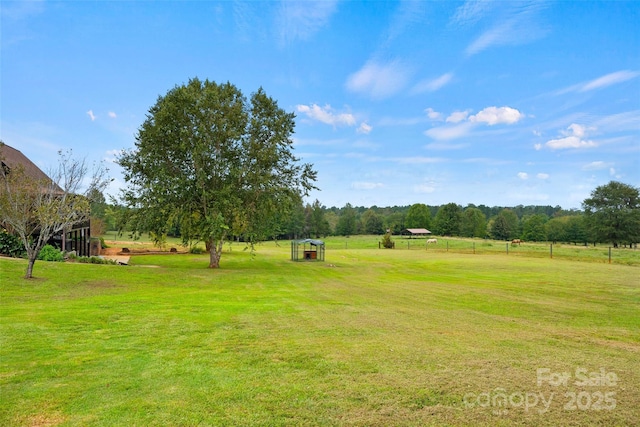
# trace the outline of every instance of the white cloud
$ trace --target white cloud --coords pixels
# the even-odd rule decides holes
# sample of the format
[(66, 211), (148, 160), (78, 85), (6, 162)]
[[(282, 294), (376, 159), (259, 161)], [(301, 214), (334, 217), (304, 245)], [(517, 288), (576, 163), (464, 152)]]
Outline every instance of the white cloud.
[(545, 173), (538, 173), (536, 176), (538, 179), (545, 180), (549, 178), (550, 176), (549, 174)]
[(598, 146), (595, 142), (585, 139), (587, 128), (584, 126), (573, 123), (565, 130), (560, 133), (566, 137), (549, 140), (545, 144), (545, 146), (553, 150), (559, 149), (582, 148), (588, 148)]
[(365, 134), (369, 134), (372, 131), (373, 127), (364, 122), (363, 121), (359, 127), (358, 126), (357, 133)]
[(282, 44), (286, 44), (296, 40), (306, 40), (310, 38), (329, 22), (330, 18), (337, 9), (337, 1), (322, 0), (320, 1), (290, 2), (286, 1), (280, 3), (280, 9), (277, 18), (280, 31), (280, 40)]
[(446, 118), (446, 122), (451, 123), (457, 123), (467, 119), (469, 112), (467, 111), (456, 111), (451, 114)]
[(455, 125), (450, 125), (435, 127), (425, 131), (425, 135), (437, 140), (445, 140), (459, 138), (468, 135), (475, 126), (483, 123), (492, 126), (498, 124), (512, 124), (522, 119), (524, 115), (516, 109), (509, 107), (497, 107), (493, 106), (485, 108), (475, 115), (469, 116), (469, 111), (455, 111), (446, 118), (446, 123), (452, 123)]
[(334, 126), (346, 125), (347, 126), (354, 126), (356, 123), (355, 117), (349, 113), (334, 114), (330, 105), (326, 105), (322, 108), (316, 104), (312, 104), (310, 105), (297, 105), (297, 111), (306, 115), (313, 120), (320, 121), (320, 122)]
[(427, 184), (418, 184), (413, 187), (414, 192), (419, 193), (428, 194), (432, 193), (436, 191), (436, 189), (433, 185)]
[(109, 111), (108, 114), (109, 117), (113, 119), (117, 118), (117, 116), (115, 112)]
[[(545, 2), (488, 2), (498, 4), (504, 9), (495, 20), (497, 23), (477, 37), (466, 49), (466, 54), (470, 56), (494, 46), (503, 46), (508, 45), (513, 46), (528, 43), (543, 37), (549, 32), (537, 24), (535, 16), (538, 11), (546, 7)], [(473, 7), (459, 8), (456, 21), (461, 22), (467, 21), (472, 22), (486, 16), (495, 18), (495, 14), (486, 14), (487, 8), (485, 4)]]
[(582, 167), (583, 170), (588, 171), (600, 170), (608, 168), (613, 165), (612, 164), (612, 163), (601, 161), (595, 161), (587, 164)]
[(455, 14), (451, 19), (454, 24), (468, 25), (476, 22), (483, 18), (496, 3), (489, 1), (467, 0), (463, 5), (458, 7)]
[(557, 91), (553, 95), (561, 95), (573, 92), (586, 92), (603, 88), (616, 84), (624, 82), (640, 76), (640, 72), (626, 70), (622, 70), (604, 75), (588, 82), (584, 83), (575, 84)]
[(414, 86), (411, 92), (414, 94), (418, 94), (426, 92), (434, 92), (440, 89), (446, 85), (451, 81), (453, 77), (453, 73), (446, 73), (436, 78), (428, 80), (424, 80), (420, 82)]
[(402, 164), (423, 164), (438, 163), (444, 160), (440, 158), (430, 157), (425, 157), (417, 156), (415, 157), (404, 157), (385, 159)]
[(525, 116), (516, 109), (509, 107), (498, 107), (492, 106), (484, 109), (477, 114), (469, 117), (469, 120), (473, 122), (479, 122), (486, 123), (489, 125), (502, 124), (500, 123), (508, 124), (512, 124), (517, 122)]
[(426, 112), (429, 119), (436, 121), (441, 121), (443, 116), (442, 113), (436, 111), (431, 108), (428, 108), (424, 111)]
[(575, 124), (571, 124), (568, 128), (570, 132), (564, 131), (562, 131), (562, 133), (568, 136), (575, 136), (581, 138), (585, 136), (586, 130), (585, 126), (576, 124), (574, 123)]
[(381, 183), (371, 182), (354, 182), (351, 184), (351, 188), (358, 190), (372, 190), (384, 187), (385, 186)]
[(549, 140), (545, 145), (550, 148), (554, 150), (558, 149), (579, 148), (583, 148), (594, 147), (597, 145), (592, 141), (588, 141), (582, 140), (575, 136), (571, 136), (563, 138)]
[(593, 80), (583, 85), (578, 91), (583, 92), (602, 88), (626, 81), (634, 78), (640, 75), (640, 72), (633, 72), (628, 70), (624, 70), (608, 74)]
[(88, 115), (91, 121), (95, 121), (96, 117), (93, 112), (92, 110), (88, 110), (86, 114)]
[(349, 91), (367, 94), (373, 98), (385, 98), (393, 95), (403, 89), (406, 85), (411, 73), (409, 69), (398, 61), (393, 61), (386, 64), (379, 64), (373, 61), (368, 61), (360, 70), (349, 76), (346, 83), (346, 87)]
[(529, 177), (527, 173), (523, 172), (520, 172), (516, 175), (522, 180), (527, 180)]
[(426, 131), (425, 130), (425, 135), (437, 140), (447, 140), (459, 138), (463, 137), (469, 134), (473, 127), (473, 123), (468, 122), (464, 122), (453, 126), (443, 126), (432, 128)]
[(469, 144), (464, 143), (460, 144), (453, 144), (446, 142), (437, 142), (435, 143), (431, 143), (426, 145), (424, 148), (430, 150), (456, 150), (463, 149), (469, 147)]

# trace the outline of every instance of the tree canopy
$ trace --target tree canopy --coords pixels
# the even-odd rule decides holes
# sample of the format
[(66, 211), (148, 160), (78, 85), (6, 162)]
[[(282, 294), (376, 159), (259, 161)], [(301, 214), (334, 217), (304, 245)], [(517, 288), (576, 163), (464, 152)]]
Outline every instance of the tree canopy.
[(615, 248), (620, 243), (637, 243), (640, 239), (640, 189), (614, 180), (605, 185), (599, 186), (593, 190), (590, 197), (584, 200), (583, 205), (585, 212), (585, 217), (589, 230), (594, 236), (597, 241), (607, 241), (612, 243)]
[(449, 203), (439, 208), (435, 218), (434, 224), (435, 232), (440, 235), (446, 235), (455, 236), (459, 235), (462, 218), (462, 210), (460, 206), (455, 203)]
[(223, 244), (229, 236), (240, 236), (250, 242), (274, 235), (278, 226), (275, 217), (296, 207), (301, 197), (314, 188), (316, 173), (310, 164), (300, 164), (293, 151), (294, 114), (286, 112), (260, 88), (248, 101), (239, 89), (230, 83), (220, 84), (193, 78), (186, 85), (176, 86), (158, 99), (138, 131), (134, 150), (124, 151), (117, 161), (123, 168), (128, 186), (122, 196), (134, 212), (129, 225), (136, 231), (151, 231), (160, 240), (175, 223), (179, 224), (184, 242), (204, 241), (210, 256), (209, 268), (218, 268)]
[(431, 213), (428, 207), (424, 204), (420, 203), (417, 203), (410, 206), (405, 219), (405, 224), (406, 228), (431, 228)]

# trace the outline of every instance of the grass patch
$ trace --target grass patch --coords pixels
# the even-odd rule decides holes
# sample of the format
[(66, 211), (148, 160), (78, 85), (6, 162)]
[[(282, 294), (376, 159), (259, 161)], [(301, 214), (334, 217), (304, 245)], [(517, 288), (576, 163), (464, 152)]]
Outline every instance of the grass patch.
[[(67, 426), (146, 425), (635, 425), (639, 421), (640, 379), (636, 363), (640, 354), (640, 288), (636, 266), (486, 253), (482, 256), (438, 250), (378, 250), (375, 239), (351, 239), (346, 249), (328, 239), (327, 262), (291, 263), (288, 243), (262, 243), (254, 257), (237, 246), (225, 247), (221, 270), (208, 270), (208, 254), (132, 256), (130, 266), (36, 263), (36, 281), (23, 280), (25, 261), (0, 259), (0, 369), (0, 425), (63, 425)], [(500, 388), (509, 396), (536, 392), (556, 396), (546, 412), (514, 405), (482, 405), (470, 398), (486, 393), (494, 397)], [(616, 406), (610, 409), (565, 409), (571, 392), (597, 400), (596, 392), (614, 392)], [(576, 387), (575, 368), (616, 373), (619, 380), (615, 386)], [(567, 386), (536, 385), (538, 367), (573, 374)]]

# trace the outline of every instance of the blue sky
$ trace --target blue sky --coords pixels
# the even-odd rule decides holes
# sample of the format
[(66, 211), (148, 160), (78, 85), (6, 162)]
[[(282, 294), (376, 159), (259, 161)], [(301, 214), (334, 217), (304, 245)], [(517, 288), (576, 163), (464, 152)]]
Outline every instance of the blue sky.
[(311, 194), (326, 206), (431, 204), (550, 205), (576, 209), (595, 187), (616, 180), (640, 187), (640, 2), (606, 1), (513, 2), (501, 1), (456, 2), (442, 1), (395, 2), (309, 1), (302, 2), (40, 1), (1, 1), (0, 138), (46, 170), (55, 164), (57, 150), (68, 149), (90, 161), (107, 160), (114, 180), (109, 191), (114, 193), (124, 184), (120, 169), (112, 162), (117, 151), (134, 147), (135, 133), (158, 96), (194, 77), (235, 84), (247, 95), (261, 87), (285, 109), (296, 113), (295, 153), (305, 161), (316, 165), (321, 191)]

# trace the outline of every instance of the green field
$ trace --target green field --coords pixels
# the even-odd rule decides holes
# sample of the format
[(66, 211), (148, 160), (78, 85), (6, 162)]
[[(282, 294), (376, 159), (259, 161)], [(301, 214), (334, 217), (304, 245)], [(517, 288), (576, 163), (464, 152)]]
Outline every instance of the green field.
[(26, 261), (0, 258), (0, 426), (116, 426), (301, 425), (487, 425), (573, 425), (630, 426), (640, 424), (640, 252), (629, 250), (622, 255), (629, 261), (609, 264), (606, 259), (560, 255), (551, 259), (543, 244), (526, 256), (526, 245), (506, 252), (505, 244), (495, 243), (480, 251), (481, 240), (476, 242), (476, 253), (443, 245), (440, 237), (437, 247), (400, 248), (407, 240), (397, 239), (396, 250), (378, 250), (375, 238), (328, 239), (325, 262), (291, 262), (289, 242), (261, 244), (253, 255), (238, 244), (225, 247), (220, 270), (208, 270), (208, 255), (135, 255), (128, 266), (36, 262), (33, 281), (22, 280)]

